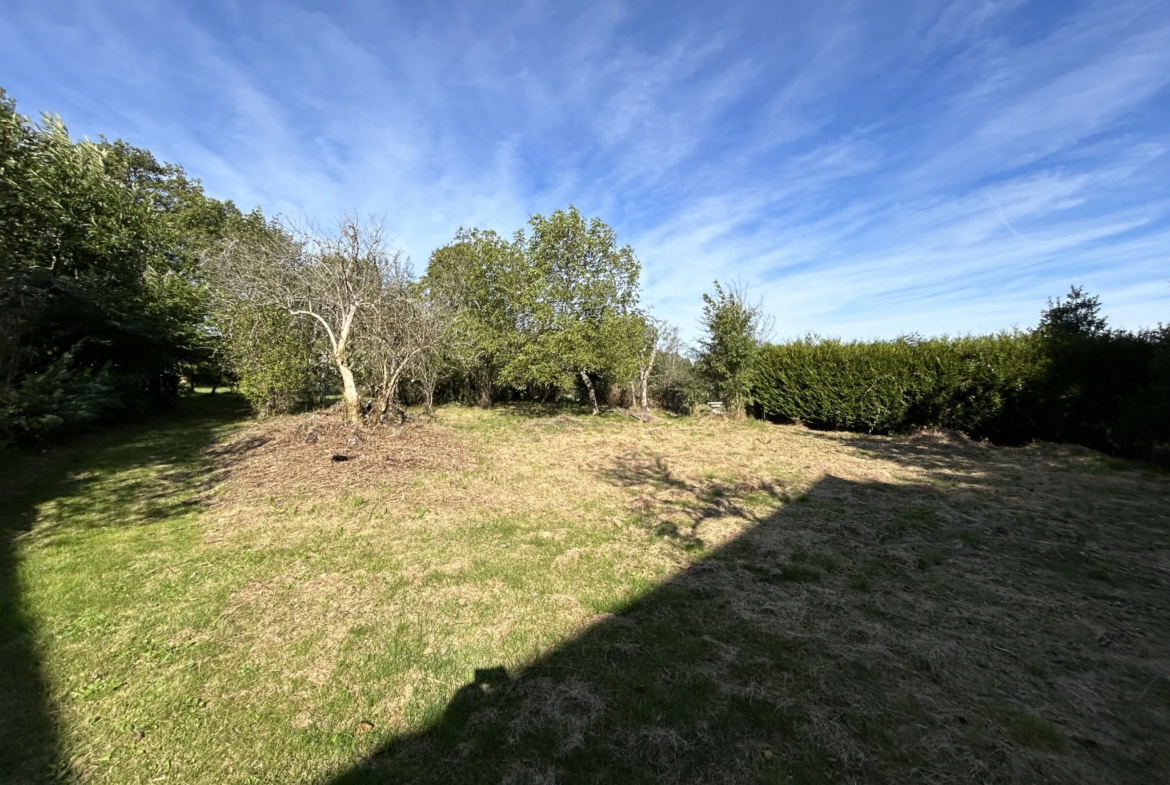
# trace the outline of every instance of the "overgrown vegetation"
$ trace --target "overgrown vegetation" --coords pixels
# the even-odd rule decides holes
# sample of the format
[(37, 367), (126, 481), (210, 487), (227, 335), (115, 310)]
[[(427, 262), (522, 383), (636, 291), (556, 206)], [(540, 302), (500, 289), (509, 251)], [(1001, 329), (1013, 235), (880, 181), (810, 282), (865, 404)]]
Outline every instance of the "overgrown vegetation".
[(480, 227), (459, 231), (451, 243), (434, 251), (421, 278), (384, 238), (380, 222), (345, 215), (331, 228), (264, 219), (208, 197), (180, 168), (123, 143), (73, 141), (56, 117), (31, 124), (6, 97), (0, 100), (2, 160), (0, 222), (0, 442), (38, 443), (92, 423), (173, 403), (181, 382), (236, 386), (261, 417), (299, 411), (340, 396), (349, 422), (376, 426), (403, 421), (407, 404), (445, 402), (577, 401), (599, 414), (602, 406), (663, 407), (683, 415), (714, 399), (734, 418), (746, 413), (823, 428), (892, 433), (923, 427), (949, 429), (1011, 445), (1038, 439), (1077, 443), (1130, 457), (1170, 463), (1170, 327), (1133, 333), (1109, 329), (1097, 299), (1074, 287), (1067, 299), (1052, 301), (1034, 330), (996, 335), (866, 342), (806, 339), (765, 346), (771, 320), (740, 284), (705, 294), (700, 334), (694, 348), (683, 346), (677, 329), (640, 305), (640, 262), (605, 223), (573, 208), (535, 216), (510, 238)]
[(704, 295), (702, 322), (704, 332), (699, 341), (698, 371), (732, 416), (741, 416), (749, 399), (754, 372), (758, 366), (760, 345), (770, 328), (770, 321), (764, 313), (762, 303), (749, 303), (746, 288), (740, 283), (725, 289), (716, 281), (714, 295)]

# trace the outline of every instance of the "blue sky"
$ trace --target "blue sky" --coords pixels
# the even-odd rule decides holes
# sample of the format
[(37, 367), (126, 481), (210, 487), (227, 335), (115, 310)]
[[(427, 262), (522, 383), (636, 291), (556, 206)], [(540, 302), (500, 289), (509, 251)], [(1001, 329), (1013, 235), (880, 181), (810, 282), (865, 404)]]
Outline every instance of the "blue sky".
[(25, 114), (60, 113), (75, 135), (120, 137), (188, 168), (213, 195), (267, 212), (327, 218), (347, 209), (381, 214), (417, 268), (463, 224), (512, 232), (532, 214), (571, 203), (608, 221), (643, 260), (646, 304), (693, 336), (702, 294), (714, 279), (741, 279), (775, 316), (778, 339), (811, 332), (845, 338), (986, 331), (1034, 324), (1047, 298), (1078, 282), (1101, 296), (1113, 324), (1132, 328), (1170, 319), (1170, 2), (995, 1), (933, 2), (471, 3), (71, 2), (0, 0), (0, 82)]

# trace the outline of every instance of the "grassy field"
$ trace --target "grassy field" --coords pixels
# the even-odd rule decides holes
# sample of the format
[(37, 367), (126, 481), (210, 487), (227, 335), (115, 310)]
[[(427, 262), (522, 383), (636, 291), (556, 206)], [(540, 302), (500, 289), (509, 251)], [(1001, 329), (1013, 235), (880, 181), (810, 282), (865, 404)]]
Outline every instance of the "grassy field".
[(1008, 782), (1161, 783), (1170, 781), (1170, 477), (1081, 449), (1047, 445), (1000, 449), (938, 434), (886, 439), (748, 422), (661, 417), (651, 422), (534, 410), (441, 409), (434, 420), (371, 435), (349, 432), (326, 415), (248, 422), (234, 397), (199, 395), (163, 420), (100, 434), (43, 454), (0, 456), (0, 592), (0, 781), (13, 782), (153, 783), (568, 782)]

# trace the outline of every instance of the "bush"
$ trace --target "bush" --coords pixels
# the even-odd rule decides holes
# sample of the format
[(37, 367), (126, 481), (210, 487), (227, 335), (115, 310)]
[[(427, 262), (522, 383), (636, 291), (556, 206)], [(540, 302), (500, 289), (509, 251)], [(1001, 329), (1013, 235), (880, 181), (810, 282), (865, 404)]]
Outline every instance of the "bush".
[(26, 446), (36, 445), (86, 428), (107, 416), (124, 408), (124, 404), (115, 387), (112, 375), (107, 368), (97, 372), (76, 368), (71, 354), (66, 354), (39, 373), (27, 376), (20, 386), (0, 391), (0, 446), (10, 443)]
[(261, 417), (290, 412), (322, 403), (334, 382), (332, 367), (325, 358), (325, 350), (312, 324), (295, 318), (278, 309), (239, 308), (230, 318), (223, 318), (228, 365), (238, 381), (238, 390)]
[(1119, 454), (1150, 459), (1163, 468), (1170, 468), (1170, 325), (1143, 335), (1149, 345), (1149, 358), (1146, 383), (1133, 391), (1121, 404), (1109, 435), (1111, 442)]
[(704, 402), (708, 398), (706, 384), (688, 367), (685, 372), (667, 380), (655, 390), (656, 399), (662, 407), (676, 414), (688, 415), (694, 412), (696, 406)]

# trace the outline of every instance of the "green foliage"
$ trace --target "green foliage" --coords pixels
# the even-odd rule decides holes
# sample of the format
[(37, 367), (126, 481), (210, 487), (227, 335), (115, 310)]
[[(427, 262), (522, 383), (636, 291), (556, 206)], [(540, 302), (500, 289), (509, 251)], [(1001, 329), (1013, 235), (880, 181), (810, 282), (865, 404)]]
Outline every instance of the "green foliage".
[(1021, 395), (1044, 369), (1043, 355), (1038, 341), (1026, 334), (1002, 333), (994, 336), (923, 340), (910, 337), (892, 341), (848, 342), (810, 338), (763, 348), (754, 381), (753, 397), (767, 416), (823, 428), (889, 433), (918, 426), (951, 428), (983, 436), (1000, 432)]
[(1163, 468), (1170, 469), (1170, 326), (1162, 326), (1141, 335), (1149, 347), (1148, 371), (1144, 384), (1132, 391), (1120, 404), (1109, 435), (1113, 447), (1119, 454), (1150, 459)]
[(120, 408), (121, 404), (108, 368), (96, 372), (75, 366), (72, 355), (67, 353), (40, 372), (26, 376), (21, 386), (0, 391), (0, 446), (10, 443), (29, 445), (52, 439), (63, 433), (87, 427)]
[(565, 392), (575, 388), (577, 376), (583, 374), (612, 379), (626, 379), (632, 374), (644, 324), (637, 310), (640, 266), (630, 246), (617, 247), (615, 232), (597, 217), (587, 220), (572, 206), (568, 211), (558, 210), (547, 217), (537, 214), (530, 219), (531, 234), (526, 243), (527, 274), (523, 290), (526, 322), (522, 326), (523, 340), (504, 368), (502, 376), (513, 384), (549, 385)]
[(241, 307), (224, 324), (224, 348), (228, 366), (237, 380), (238, 388), (255, 412), (262, 416), (287, 413), (323, 402), (328, 391), (336, 386), (335, 374), (328, 358), (328, 349), (312, 322), (295, 318), (282, 309)]
[(1098, 297), (1089, 295), (1080, 287), (1072, 286), (1066, 299), (1049, 300), (1048, 307), (1042, 314), (1039, 331), (1049, 335), (1062, 335), (1099, 336), (1105, 333), (1107, 326), (1107, 320), (1099, 314), (1101, 306)]
[(546, 216), (534, 215), (529, 222), (531, 235), (519, 232), (509, 241), (490, 231), (461, 229), (452, 243), (433, 253), (422, 285), (439, 304), (454, 314), (456, 339), (448, 355), (476, 401), (487, 406), (501, 387), (568, 394), (583, 386), (582, 395), (590, 395), (590, 389), (632, 379), (636, 374), (646, 323), (638, 307), (640, 266), (630, 246), (618, 247), (614, 230), (597, 218), (586, 219), (572, 206)]
[[(59, 435), (76, 425), (119, 412), (141, 412), (170, 402), (176, 393), (181, 364), (193, 360), (208, 333), (200, 328), (206, 308), (206, 292), (200, 281), (199, 256), (212, 237), (235, 225), (263, 219), (242, 216), (234, 206), (206, 198), (198, 182), (187, 178), (180, 167), (158, 163), (149, 152), (120, 143), (73, 141), (59, 118), (46, 115), (38, 125), (17, 113), (14, 103), (0, 91), (0, 396), (7, 402), (0, 428), (9, 433)], [(54, 415), (45, 412), (76, 410), (64, 402), (90, 398), (94, 384), (103, 387), (102, 405), (86, 408), (94, 416)]]
[(705, 333), (699, 340), (700, 353), (697, 365), (699, 373), (709, 382), (714, 392), (723, 402), (727, 410), (734, 414), (741, 414), (748, 401), (762, 335), (766, 330), (761, 305), (749, 303), (744, 287), (734, 286), (725, 289), (715, 280), (715, 296), (704, 294), (702, 323)]
[(1049, 361), (1049, 372), (1038, 392), (1043, 405), (1035, 414), (1036, 429), (1042, 438), (1077, 443), (1133, 457), (1150, 458), (1159, 443), (1170, 442), (1164, 418), (1164, 409), (1156, 380), (1160, 374), (1158, 357), (1166, 343), (1165, 330), (1135, 333), (1108, 329), (1106, 319), (1100, 315), (1099, 300), (1074, 286), (1065, 300), (1051, 301), (1042, 315), (1037, 334), (1042, 338)]
[(889, 433), (920, 427), (955, 429), (976, 437), (1017, 444), (1037, 439), (1081, 444), (1128, 457), (1164, 462), (1170, 436), (1170, 328), (1140, 333), (1107, 330), (1095, 299), (1075, 289), (1067, 302), (1053, 304), (1043, 316), (1039, 330), (974, 337), (926, 339), (907, 337), (892, 341), (846, 342), (808, 338), (762, 349), (751, 394), (766, 417), (822, 428)]
[(691, 414), (695, 407), (706, 400), (707, 384), (698, 374), (692, 362), (680, 354), (669, 352), (662, 352), (657, 357), (652, 378), (653, 384), (652, 398), (662, 407), (677, 414)]
[(484, 406), (491, 404), (499, 383), (500, 372), (517, 344), (527, 296), (533, 293), (527, 282), (527, 270), (522, 233), (509, 242), (493, 231), (460, 229), (452, 243), (436, 250), (432, 255), (422, 285), (426, 292), (439, 304), (454, 314), (453, 339), (446, 356), (454, 374), (463, 380), (472, 400)]

